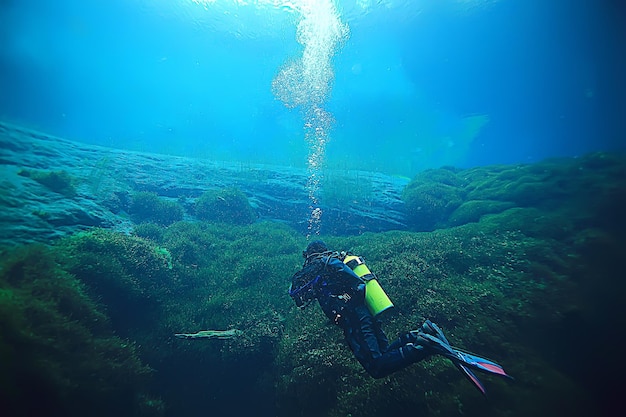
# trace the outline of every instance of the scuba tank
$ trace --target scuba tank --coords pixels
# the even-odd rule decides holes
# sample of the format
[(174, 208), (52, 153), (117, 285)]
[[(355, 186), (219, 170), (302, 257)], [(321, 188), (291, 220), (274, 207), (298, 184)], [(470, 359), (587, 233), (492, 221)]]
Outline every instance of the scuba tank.
[(375, 316), (394, 306), (391, 301), (378, 282), (375, 276), (364, 263), (362, 258), (354, 255), (346, 255), (343, 261), (355, 274), (365, 282), (365, 302), (371, 314)]

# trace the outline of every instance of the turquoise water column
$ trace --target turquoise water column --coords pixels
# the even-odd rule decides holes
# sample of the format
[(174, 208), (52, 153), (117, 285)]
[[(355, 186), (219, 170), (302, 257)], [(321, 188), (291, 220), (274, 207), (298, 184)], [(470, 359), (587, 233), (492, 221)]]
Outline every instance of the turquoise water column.
[(290, 108), (298, 108), (302, 111), (305, 139), (310, 147), (307, 161), (308, 179), (306, 186), (310, 204), (310, 216), (308, 222), (308, 235), (319, 234), (322, 217), (322, 210), (319, 205), (319, 192), (325, 158), (326, 145), (330, 139), (333, 117), (323, 106), (330, 93), (334, 76), (331, 59), (348, 37), (349, 31), (347, 24), (341, 22), (335, 1), (329, 0), (300, 0), (294, 5), (300, 16), (297, 29), (297, 40), (304, 47), (301, 57), (285, 64), (273, 81), (272, 87), (275, 96)]

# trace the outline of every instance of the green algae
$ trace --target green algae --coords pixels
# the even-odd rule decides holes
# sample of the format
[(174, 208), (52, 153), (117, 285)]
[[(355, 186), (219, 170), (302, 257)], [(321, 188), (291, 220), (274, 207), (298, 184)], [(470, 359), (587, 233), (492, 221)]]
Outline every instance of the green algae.
[(256, 214), (250, 204), (247, 197), (243, 192), (236, 188), (227, 188), (225, 189), (208, 191), (202, 194), (195, 202), (195, 214), (198, 219), (215, 223), (225, 223), (237, 225), (243, 225), (253, 223), (256, 219)]
[[(617, 396), (610, 383), (596, 384), (598, 380), (613, 382), (625, 366), (612, 360), (622, 353), (614, 331), (625, 326), (621, 310), (626, 292), (621, 274), (626, 224), (623, 214), (625, 192), (614, 181), (624, 177), (615, 160), (597, 156), (581, 160), (583, 170), (603, 169), (602, 182), (594, 173), (573, 177), (573, 186), (557, 179), (573, 170), (552, 163), (540, 168), (506, 167), (460, 171), (447, 169), (426, 174), (421, 180), (436, 179), (440, 192), (454, 190), (456, 208), (430, 224), (442, 228), (429, 232), (396, 231), (347, 237), (322, 236), (332, 248), (350, 250), (361, 254), (397, 307), (380, 317), (390, 338), (431, 318), (441, 326), (453, 344), (497, 360), (517, 379), (513, 383), (486, 376), (484, 381), (491, 398), (487, 403), (447, 360), (437, 356), (377, 381), (368, 377), (346, 347), (340, 330), (331, 324), (314, 304), (299, 311), (286, 294), (290, 277), (299, 268), (306, 239), (284, 225), (263, 222), (236, 225), (212, 221), (138, 224), (132, 236), (101, 229), (72, 235), (51, 247), (42, 247), (24, 262), (3, 260), (0, 303), (3, 349), (15, 355), (16, 347), (43, 344), (47, 349), (31, 349), (24, 360), (34, 364), (28, 375), (45, 381), (51, 375), (70, 386), (86, 377), (80, 372), (63, 374), (64, 361), (84, 343), (104, 338), (91, 349), (113, 357), (110, 369), (94, 358), (92, 371), (114, 383), (128, 360), (127, 381), (109, 407), (132, 404), (144, 413), (191, 415), (208, 406), (239, 416), (262, 409), (275, 416), (379, 416), (396, 414), (438, 416), (586, 415), (608, 409)], [(175, 339), (174, 334), (196, 332), (217, 328), (240, 336), (224, 340), (192, 341)], [(139, 362), (156, 369), (157, 395), (150, 395)], [(100, 385), (84, 385), (85, 398), (100, 398)], [(67, 336), (55, 349), (47, 350), (51, 332)], [(582, 185), (593, 194), (593, 200), (575, 190)], [(553, 192), (534, 188), (546, 186), (568, 191)], [(33, 300), (42, 300), (38, 307), (23, 309)], [(593, 364), (579, 361), (581, 357), (594, 357)], [(3, 371), (18, 372), (5, 361)], [(141, 404), (128, 402), (129, 391)], [(50, 293), (58, 284), (66, 290)], [(207, 400), (206, 392), (220, 393)], [(534, 200), (539, 192), (546, 200)]]
[(482, 215), (500, 213), (510, 208), (529, 208), (548, 211), (555, 216), (565, 217), (584, 224), (590, 221), (588, 217), (607, 201), (615, 201), (623, 191), (626, 178), (626, 159), (620, 154), (595, 153), (576, 159), (554, 159), (527, 165), (506, 165), (472, 168), (464, 170), (445, 168), (425, 171), (417, 175), (406, 187), (403, 193), (408, 227), (414, 231), (426, 231), (455, 226), (477, 221)]
[[(381, 318), (390, 338), (430, 318), (440, 324), (454, 344), (481, 353), (502, 363), (511, 374), (521, 379), (521, 387), (491, 378), (485, 381), (493, 397), (488, 406), (448, 361), (438, 358), (418, 364), (381, 380), (369, 379), (342, 341), (341, 332), (314, 306), (300, 312), (286, 295), (289, 278), (302, 261), (298, 253), (307, 242), (287, 227), (266, 223), (235, 227), (209, 223), (178, 222), (160, 232), (158, 241), (101, 230), (74, 235), (53, 247), (61, 252), (61, 264), (81, 280), (84, 295), (92, 295), (105, 305), (115, 331), (141, 344), (141, 359), (157, 369), (168, 391), (159, 395), (167, 405), (209, 389), (257, 390), (278, 404), (277, 415), (377, 416), (416, 410), (430, 416), (455, 414), (500, 416), (513, 408), (516, 415), (531, 411), (542, 416), (572, 393), (582, 391), (581, 384), (537, 353), (533, 341), (558, 328), (574, 314), (579, 314), (577, 283), (568, 278), (581, 263), (574, 250), (555, 239), (539, 237), (538, 226), (519, 229), (525, 223), (511, 223), (515, 211), (506, 216), (483, 216), (478, 223), (429, 233), (391, 232), (342, 238), (326, 237), (327, 242), (336, 249), (349, 249), (362, 254), (397, 307)], [(240, 337), (208, 343), (181, 340), (165, 343), (176, 333), (193, 333), (207, 329), (242, 330)], [(180, 386), (175, 382), (183, 369), (191, 367), (205, 373), (236, 371), (244, 379), (219, 379)], [(597, 233), (575, 239), (580, 248), (602, 240)], [(586, 398), (583, 394), (571, 403), (582, 409), (586, 406)], [(536, 370), (546, 368), (540, 380), (534, 377)], [(171, 255), (171, 270), (164, 250)], [(5, 290), (1, 299), (13, 297)]]
[(177, 202), (164, 199), (160, 197), (154, 192), (142, 191), (131, 194), (131, 202), (129, 210), (132, 220), (136, 223), (154, 223), (166, 226), (178, 221), (182, 220), (184, 213), (183, 207)]
[[(0, 370), (0, 385), (3, 391), (2, 408), (9, 415), (56, 415), (79, 416), (84, 415), (105, 416), (142, 406), (136, 397), (141, 394), (145, 398), (153, 398), (144, 391), (152, 370), (140, 360), (135, 344), (115, 335), (107, 318), (98, 304), (88, 297), (85, 285), (60, 267), (51, 249), (40, 245), (34, 245), (17, 249), (4, 255), (0, 277)], [(159, 415), (147, 411), (144, 415)]]
[(63, 170), (57, 171), (47, 171), (22, 169), (17, 174), (21, 176), (30, 178), (54, 192), (69, 198), (75, 197), (77, 193), (75, 183), (76, 185), (76, 179), (67, 172)]

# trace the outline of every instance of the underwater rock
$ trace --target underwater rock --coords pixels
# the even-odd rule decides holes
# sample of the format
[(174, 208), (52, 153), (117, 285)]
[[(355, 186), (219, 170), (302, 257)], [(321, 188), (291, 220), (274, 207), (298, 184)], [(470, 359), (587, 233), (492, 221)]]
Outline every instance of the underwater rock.
[(252, 223), (256, 220), (256, 215), (245, 194), (236, 188), (231, 188), (218, 191), (205, 192), (196, 200), (194, 208), (195, 215), (200, 219), (206, 221), (221, 223), (246, 225)]
[(141, 192), (133, 193), (131, 197), (131, 202), (128, 208), (132, 220), (136, 223), (142, 223), (151, 222), (166, 226), (183, 219), (184, 211), (182, 206), (176, 202), (160, 199), (156, 193), (143, 191)]
[(603, 204), (613, 208), (623, 190), (626, 179), (626, 158), (625, 154), (597, 152), (578, 158), (566, 158), (550, 159), (533, 164), (499, 165), (452, 171), (448, 168), (428, 170), (418, 174), (407, 186), (403, 193), (408, 227), (414, 231), (430, 231), (477, 222), (485, 215), (494, 215), (516, 208), (530, 209), (524, 213), (535, 213), (536, 217), (526, 219), (525, 226), (532, 228), (533, 223), (542, 219), (561, 216), (583, 225), (589, 221), (587, 213), (596, 209)]
[[(306, 233), (310, 214), (310, 201), (306, 187), (308, 175), (305, 169), (234, 162), (204, 160), (121, 150), (78, 143), (0, 122), (0, 206), (4, 212), (0, 222), (0, 245), (44, 241), (95, 226), (127, 232), (133, 227), (132, 196), (142, 192), (154, 193), (168, 207), (181, 202), (188, 212), (182, 214), (184, 219), (195, 219), (192, 208), (196, 199), (206, 192), (237, 189), (244, 193), (260, 220), (278, 221)], [(324, 219), (321, 232), (331, 234), (363, 233), (405, 228), (401, 196), (406, 180), (377, 173), (358, 172), (359, 182), (367, 184), (367, 195), (339, 200), (328, 198), (322, 204)], [(181, 217), (177, 214), (163, 224)], [(144, 221), (159, 221), (149, 216)], [(334, 177), (341, 178), (346, 173), (338, 173)], [(349, 185), (349, 178), (343, 181)]]
[(416, 230), (423, 231), (430, 231), (436, 228), (448, 219), (451, 213), (463, 203), (463, 193), (462, 189), (442, 183), (436, 182), (429, 182), (423, 183), (419, 181), (412, 181), (404, 191), (403, 196), (405, 203), (407, 217), (410, 223)]
[[(305, 238), (290, 227), (266, 221), (243, 226), (205, 221), (181, 221), (166, 227), (152, 223), (137, 224), (132, 235), (97, 229), (71, 235), (44, 249), (4, 252), (0, 272), (0, 312), (2, 333), (19, 360), (9, 359), (4, 381), (27, 395), (15, 398), (14, 408), (40, 404), (48, 415), (64, 415), (38, 394), (57, 391), (82, 415), (146, 415), (164, 415), (166, 406), (177, 415), (200, 415), (210, 408), (214, 415), (323, 416), (454, 415), (475, 416), (532, 415), (537, 417), (602, 415), (622, 398), (605, 386), (618, 386), (625, 364), (615, 360), (625, 349), (614, 336), (616, 329), (626, 328), (621, 308), (626, 291), (623, 277), (626, 189), (626, 159), (596, 154), (585, 157), (529, 166), (485, 167), (459, 171), (435, 170), (420, 176), (413, 189), (430, 188), (433, 196), (450, 193), (457, 208), (437, 223), (463, 225), (427, 233), (393, 232), (327, 239), (331, 247), (362, 253), (395, 304), (397, 313), (381, 317), (388, 335), (400, 334), (428, 317), (440, 324), (456, 345), (498, 359), (516, 378), (515, 385), (486, 378), (492, 396), (487, 403), (443, 357), (434, 357), (382, 379), (369, 378), (343, 342), (340, 331), (316, 307), (298, 311), (287, 295), (287, 279), (300, 264)], [(284, 223), (296, 224), (308, 202), (298, 171), (285, 168), (246, 171), (247, 175), (215, 165), (216, 174), (197, 169), (198, 179), (186, 178), (166, 165), (205, 167), (193, 160), (112, 151), (120, 158), (89, 156), (88, 147), (63, 142), (66, 150), (44, 149), (37, 160), (30, 143), (18, 142), (2, 147), (2, 209), (11, 215), (1, 220), (3, 242), (55, 235), (99, 221), (101, 226), (122, 231), (136, 192), (155, 192), (154, 203), (177, 200), (191, 220), (191, 209), (208, 182), (217, 190), (232, 185), (245, 192), (255, 210), (279, 210)], [(339, 235), (351, 226), (355, 234), (368, 216), (396, 203), (397, 187), (383, 188), (387, 177), (370, 174), (357, 179), (333, 178), (333, 189), (341, 192), (324, 194), (326, 219), (337, 218)], [(26, 168), (54, 172), (62, 170), (77, 178), (75, 195), (70, 198), (18, 174), (22, 162)], [(175, 332), (227, 328), (226, 340), (172, 341)], [(593, 329), (594, 343), (580, 343), (581, 329)], [(39, 375), (59, 376), (56, 380), (32, 388)], [(73, 145), (85, 159), (66, 156)], [(214, 337), (220, 333), (200, 331), (198, 336)], [(135, 165), (154, 159), (148, 170)], [(445, 199), (431, 198), (432, 204), (445, 204)], [(581, 363), (580, 357), (595, 358), (590, 364)], [(79, 164), (90, 167), (80, 175)], [(127, 155), (122, 169), (116, 163)]]
[[(0, 222), (0, 246), (47, 240), (95, 226), (126, 232), (132, 230), (136, 223), (146, 222), (168, 225), (178, 220), (200, 220), (244, 224), (257, 220), (280, 222), (304, 234), (310, 233), (311, 201), (307, 188), (308, 172), (303, 168), (196, 159), (122, 150), (83, 144), (0, 123), (0, 208), (4, 212)], [(582, 223), (589, 204), (604, 205), (608, 213), (613, 213), (615, 196), (620, 195), (626, 176), (626, 159), (623, 154), (597, 152), (578, 158), (552, 159), (533, 164), (500, 165), (462, 169), (446, 167), (420, 172), (412, 180), (374, 172), (323, 170), (319, 199), (322, 216), (320, 234), (341, 236), (395, 230), (428, 231), (476, 222), (484, 215), (495, 215), (516, 207), (539, 209), (543, 213), (557, 213)], [(205, 204), (201, 197), (207, 193), (217, 195), (217, 204)], [(233, 191), (246, 197), (231, 201), (227, 198)], [(146, 197), (138, 205), (138, 196)]]
[(25, 170), (21, 170), (17, 174), (26, 177), (31, 178), (43, 185), (52, 191), (56, 192), (70, 198), (74, 197), (76, 193), (73, 183), (72, 177), (66, 171), (45, 171), (41, 172)]
[(514, 204), (510, 202), (506, 202), (490, 200), (470, 200), (465, 202), (452, 213), (449, 218), (450, 223), (454, 225), (460, 225), (472, 222), (478, 222), (483, 215), (503, 212), (505, 210), (514, 206)]
[[(119, 337), (112, 328), (101, 303), (89, 297), (87, 287), (59, 264), (56, 251), (47, 246), (35, 244), (14, 249), (3, 253), (0, 275), (0, 344), (3, 353), (0, 357), (0, 408), (2, 416), (30, 416), (41, 415), (74, 417), (87, 415), (96, 416), (124, 415), (125, 410), (143, 409), (151, 395), (143, 388), (150, 380), (154, 371), (141, 359), (138, 345)], [(159, 415), (144, 410), (136, 416), (154, 416)]]

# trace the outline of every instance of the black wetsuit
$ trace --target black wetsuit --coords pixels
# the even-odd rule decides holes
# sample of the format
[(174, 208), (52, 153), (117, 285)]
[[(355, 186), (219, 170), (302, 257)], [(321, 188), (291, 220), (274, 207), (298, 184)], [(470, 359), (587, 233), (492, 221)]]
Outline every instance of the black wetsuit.
[(331, 256), (323, 256), (307, 260), (301, 270), (293, 276), (290, 294), (298, 306), (313, 299), (317, 299), (323, 311), (330, 320), (342, 328), (347, 342), (355, 356), (367, 372), (374, 378), (381, 378), (420, 360), (429, 355), (421, 346), (412, 344), (413, 336), (409, 333), (404, 334), (396, 341), (390, 345), (376, 317), (372, 316), (365, 303), (365, 283), (353, 271), (338, 258)]

